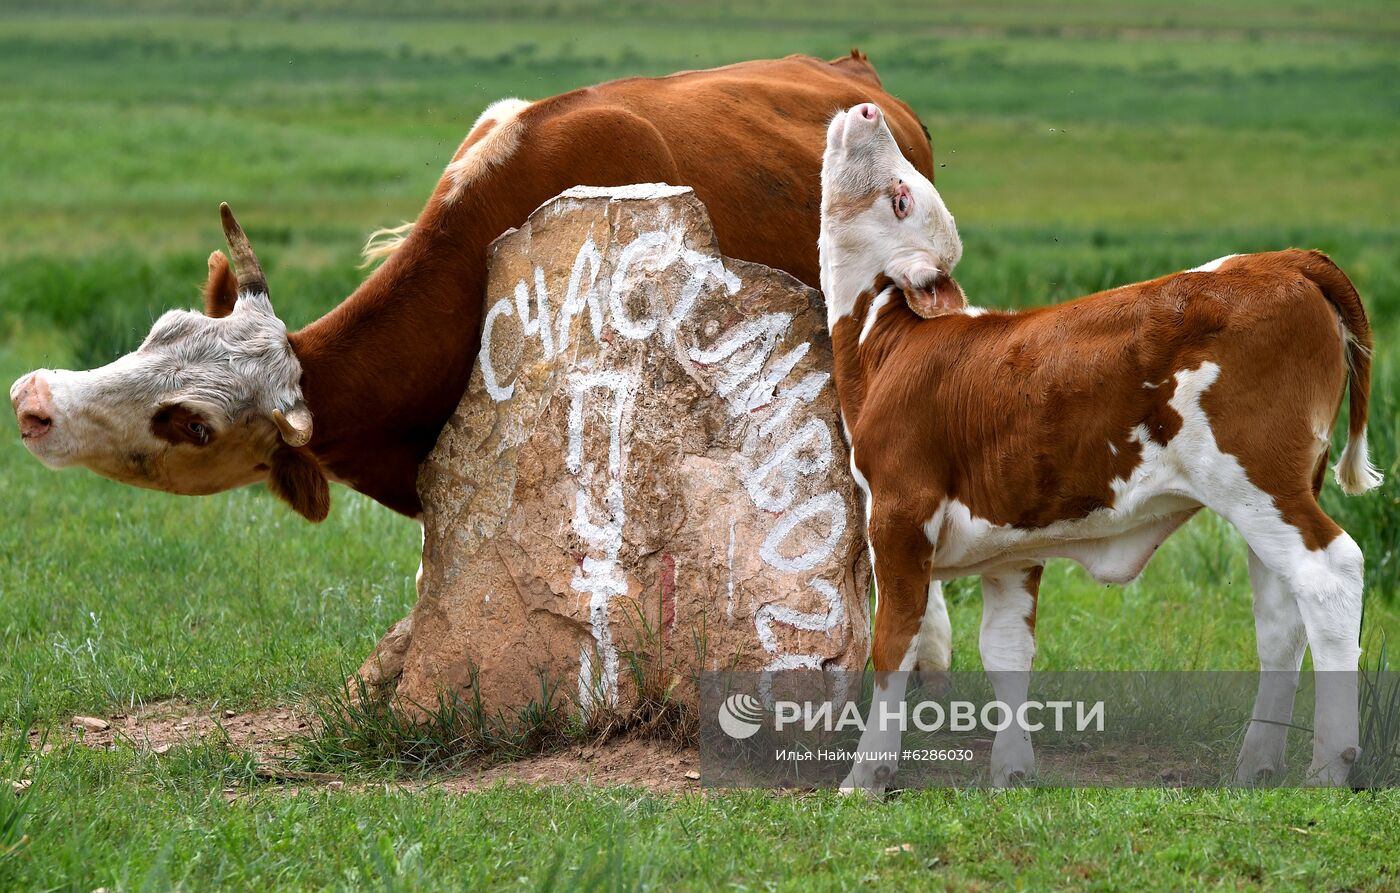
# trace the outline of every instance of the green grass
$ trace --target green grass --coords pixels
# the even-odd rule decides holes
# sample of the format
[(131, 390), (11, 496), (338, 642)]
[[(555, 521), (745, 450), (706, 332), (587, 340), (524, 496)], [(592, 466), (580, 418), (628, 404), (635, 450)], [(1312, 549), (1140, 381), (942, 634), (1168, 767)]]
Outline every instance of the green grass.
[[(0, 353), (0, 382), (38, 365), (91, 367), (132, 348), (162, 309), (196, 304), (207, 252), (223, 245), (214, 208), (228, 199), (253, 234), (282, 314), (294, 327), (317, 317), (355, 287), (358, 244), (373, 227), (413, 217), (477, 112), (501, 95), (543, 96), (595, 81), (795, 52), (837, 56), (858, 44), (933, 131), (940, 189), (957, 216), (968, 249), (958, 277), (976, 304), (1024, 307), (1192, 266), (1226, 253), (1297, 245), (1327, 249), (1355, 279), (1378, 330), (1371, 444), (1390, 481), (1379, 494), (1345, 500), (1329, 482), (1323, 501), (1368, 553), (1367, 652), (1400, 640), (1400, 227), (1394, 216), (1400, 192), (1400, 9), (1384, 2), (970, 3), (941, 5), (733, 0), (656, 10), (650, 4), (536, 0), (458, 10), (439, 0), (388, 6), (357, 0), (333, 13), (326, 2), (87, 2), (7, 5), (0, 13)], [(101, 713), (174, 696), (240, 708), (326, 698), (412, 602), (417, 526), (339, 487), (325, 525), (305, 525), (258, 488), (199, 500), (125, 489), (82, 472), (48, 473), (11, 437), (0, 438), (0, 736), (0, 776), (33, 779), (29, 791), (0, 808), (0, 889), (533, 888), (1169, 888), (1393, 889), (1400, 885), (1396, 795), (1319, 792), (1024, 791), (1001, 795), (940, 791), (907, 794), (883, 804), (745, 792), (668, 796), (625, 790), (500, 788), (469, 795), (351, 783), (345, 790), (288, 792), (253, 777), (247, 756), (217, 744), (188, 745), (162, 758), (128, 749), (30, 754), (16, 743), (29, 718), (51, 731), (74, 712)], [(1217, 519), (1201, 516), (1174, 538), (1132, 586), (1100, 587), (1070, 564), (1052, 564), (1043, 583), (1037, 664), (1046, 669), (1251, 669), (1256, 661), (1243, 544)], [(979, 597), (974, 582), (952, 587), (956, 669), (976, 669)], [(321, 757), (370, 779), (383, 756), (348, 723), (342, 747)]]
[(1397, 884), (1393, 815), (1400, 802), (1394, 792), (1360, 796), (1337, 792), (1016, 791), (998, 795), (940, 790), (908, 793), (881, 804), (829, 794), (798, 796), (748, 792), (662, 796), (628, 789), (497, 787), (465, 796), (428, 787), (411, 791), (375, 786), (289, 793), (254, 778), (245, 759), (217, 745), (195, 745), (159, 757), (128, 750), (106, 755), (77, 748), (59, 750), (44, 760), (44, 773), (26, 795), (34, 826), (42, 826), (19, 867), (61, 889), (170, 889), (666, 889), (962, 889), (1142, 889), (1221, 888), (1390, 890)]

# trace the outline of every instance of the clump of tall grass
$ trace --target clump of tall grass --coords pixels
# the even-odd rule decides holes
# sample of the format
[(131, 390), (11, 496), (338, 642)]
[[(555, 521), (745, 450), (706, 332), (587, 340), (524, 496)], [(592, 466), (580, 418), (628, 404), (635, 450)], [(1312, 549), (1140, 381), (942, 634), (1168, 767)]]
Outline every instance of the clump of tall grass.
[[(631, 603), (623, 607), (632, 645), (621, 652), (627, 671), (627, 680), (635, 697), (627, 707), (608, 706), (611, 702), (596, 691), (586, 715), (585, 734), (591, 739), (601, 741), (624, 735), (632, 735), (663, 741), (678, 747), (697, 744), (699, 736), (699, 719), (694, 707), (699, 695), (696, 680), (677, 661), (664, 618), (664, 593), (658, 591), (655, 618), (650, 617), (642, 603)], [(691, 644), (695, 657), (694, 667), (702, 668), (708, 642), (703, 620), (700, 629), (693, 633)]]
[(392, 692), (373, 691), (358, 674), (347, 687), (337, 688), (314, 705), (313, 732), (293, 740), (298, 767), (318, 771), (388, 771), (394, 774), (413, 774), (507, 761), (560, 746), (577, 736), (577, 726), (554, 688), (541, 677), (539, 696), (512, 714), (489, 710), (483, 705), (477, 671), (472, 669), (465, 695), (442, 691), (433, 705), (412, 704)]
[(1383, 788), (1400, 786), (1400, 675), (1389, 667), (1387, 641), (1382, 637), (1374, 659), (1359, 674), (1360, 757), (1352, 768), (1350, 779), (1354, 788)]

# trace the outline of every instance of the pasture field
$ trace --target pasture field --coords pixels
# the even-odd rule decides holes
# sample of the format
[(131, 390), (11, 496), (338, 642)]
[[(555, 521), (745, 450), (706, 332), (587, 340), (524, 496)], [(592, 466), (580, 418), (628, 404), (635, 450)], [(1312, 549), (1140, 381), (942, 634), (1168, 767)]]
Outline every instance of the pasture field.
[[(958, 219), (967, 250), (957, 275), (974, 304), (1009, 307), (1048, 302), (1197, 265), (1222, 254), (1294, 246), (1326, 249), (1356, 281), (1376, 328), (1371, 444), (1388, 484), (1363, 498), (1344, 499), (1329, 478), (1324, 503), (1367, 552), (1366, 659), (1373, 667), (1400, 642), (1400, 8), (1389, 2), (994, 3), (728, 1), (677, 5), (539, 0), (460, 7), (442, 0), (397, 4), (283, 0), (0, 3), (0, 381), (40, 365), (89, 368), (134, 347), (162, 309), (196, 305), (207, 252), (222, 246), (216, 203), (233, 204), (268, 270), (275, 305), (292, 327), (312, 320), (354, 289), (358, 247), (370, 229), (413, 217), (477, 113), (500, 96), (538, 97), (601, 80), (798, 52), (837, 57), (858, 44), (933, 132), (939, 188)], [(657, 793), (631, 788), (497, 787), (473, 793), (398, 789), (383, 766), (352, 767), (343, 790), (307, 785), (295, 795), (254, 775), (250, 755), (218, 738), (156, 754), (129, 746), (102, 751), (67, 743), (73, 713), (107, 715), (172, 698), (237, 711), (324, 699), (412, 603), (417, 526), (339, 487), (327, 523), (307, 525), (258, 488), (198, 499), (131, 490), (78, 471), (54, 475), (28, 456), (12, 427), (0, 439), (0, 774), (30, 782), (22, 796), (0, 792), (0, 889), (674, 889), (1003, 889), (1400, 889), (1400, 797), (1393, 791), (911, 791), (879, 804), (820, 795)], [(1129, 587), (1100, 587), (1071, 564), (1051, 564), (1042, 589), (1037, 666), (1046, 669), (1251, 669), (1256, 665), (1244, 545), (1221, 521), (1197, 517)], [(952, 587), (955, 669), (976, 669), (980, 602), (975, 582)], [(24, 740), (31, 725), (58, 746), (41, 755)]]

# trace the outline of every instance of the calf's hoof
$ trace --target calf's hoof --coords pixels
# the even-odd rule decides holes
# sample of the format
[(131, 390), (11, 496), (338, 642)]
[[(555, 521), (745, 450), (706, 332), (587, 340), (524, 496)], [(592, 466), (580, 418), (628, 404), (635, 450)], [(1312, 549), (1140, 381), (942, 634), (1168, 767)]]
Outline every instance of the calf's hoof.
[(1307, 776), (1306, 785), (1316, 787), (1343, 787), (1348, 785), (1352, 766), (1356, 763), (1360, 753), (1359, 747), (1352, 745), (1327, 758), (1315, 758)]
[(1003, 789), (1022, 787), (1028, 785), (1034, 773), (1033, 766), (1028, 767), (1016, 766), (1014, 767), (1003, 767), (993, 770), (992, 781), (993, 787)]
[(839, 787), (839, 792), (843, 795), (857, 795), (875, 799), (882, 798), (895, 774), (895, 766), (888, 764), (857, 763)]
[(1285, 767), (1281, 760), (1247, 761), (1242, 761), (1237, 768), (1234, 777), (1234, 783), (1239, 786), (1248, 787), (1267, 787), (1271, 786), (1284, 775)]
[(1257, 788), (1271, 787), (1274, 783), (1275, 778), (1281, 775), (1283, 771), (1268, 767), (1263, 767), (1256, 769), (1249, 770), (1241, 769), (1236, 771), (1235, 778), (1235, 784), (1239, 786)]
[(1028, 735), (1009, 730), (998, 733), (994, 741), (990, 756), (991, 784), (997, 788), (1006, 788), (1024, 786), (1035, 774), (1035, 755)]
[(878, 801), (882, 799), (884, 794), (883, 788), (879, 789), (875, 789), (856, 786), (854, 787), (846, 786), (844, 782), (837, 792), (842, 796), (872, 801)]

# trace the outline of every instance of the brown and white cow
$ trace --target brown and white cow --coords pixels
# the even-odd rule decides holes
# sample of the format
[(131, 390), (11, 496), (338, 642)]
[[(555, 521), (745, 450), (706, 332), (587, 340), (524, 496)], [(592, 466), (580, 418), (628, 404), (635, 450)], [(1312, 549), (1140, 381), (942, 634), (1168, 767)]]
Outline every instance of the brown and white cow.
[[(1295, 250), (1224, 258), (1193, 270), (1027, 312), (990, 312), (971, 308), (950, 274), (962, 251), (953, 220), (932, 184), (902, 156), (879, 108), (866, 103), (836, 116), (830, 124), (822, 175), (821, 274), (834, 348), (835, 378), (851, 445), (853, 474), (863, 488), (877, 592), (873, 653), (878, 699), (903, 698), (906, 671), (947, 669), (950, 634), (939, 581), (976, 574), (983, 580), (982, 658), (1000, 701), (1017, 707), (1027, 698), (1040, 570), (1048, 558), (1073, 558), (1104, 583), (1131, 581), (1165, 539), (1203, 506), (1234, 523), (1249, 546), (1262, 683), (1236, 776), (1246, 784), (1281, 768), (1286, 729), (1305, 645), (1333, 688), (1318, 698), (1311, 778), (1319, 783), (1342, 784), (1358, 754), (1355, 686), (1362, 593), (1362, 551), (1318, 506), (1331, 432), (1350, 373), (1349, 439), (1335, 472), (1344, 492), (1355, 495), (1381, 483), (1366, 454), (1370, 332), (1363, 306), (1345, 274), (1321, 253)], [(1029, 734), (1014, 724), (994, 738), (993, 782), (1010, 783), (1034, 769)], [(892, 761), (858, 763), (845, 787), (880, 789), (894, 769)], [(891, 734), (871, 724), (860, 749), (892, 753)]]
[(15, 383), (10, 395), (26, 446), (51, 467), (84, 466), (120, 482), (178, 493), (211, 493), (263, 480), (305, 517), (319, 521), (329, 510), (328, 476), (412, 517), (420, 513), (415, 473), (465, 389), (480, 343), (488, 244), (550, 198), (575, 185), (612, 186), (651, 181), (691, 186), (707, 207), (724, 254), (786, 270), (814, 287), (818, 282), (819, 177), (825, 125), (835, 110), (863, 101), (877, 101), (887, 108), (903, 154), (920, 172), (933, 173), (929, 140), (913, 111), (886, 93), (863, 54), (828, 62), (797, 56), (649, 79), (632, 77), (530, 103), (509, 99), (487, 108), (462, 143), (420, 216), (383, 265), (338, 307), (300, 331), (288, 334), (268, 299), (266, 283), (231, 217), (226, 218), (239, 276), (237, 284), (222, 253), (210, 256), (205, 313), (173, 311), (161, 317), (136, 352), (92, 371), (35, 370)]

